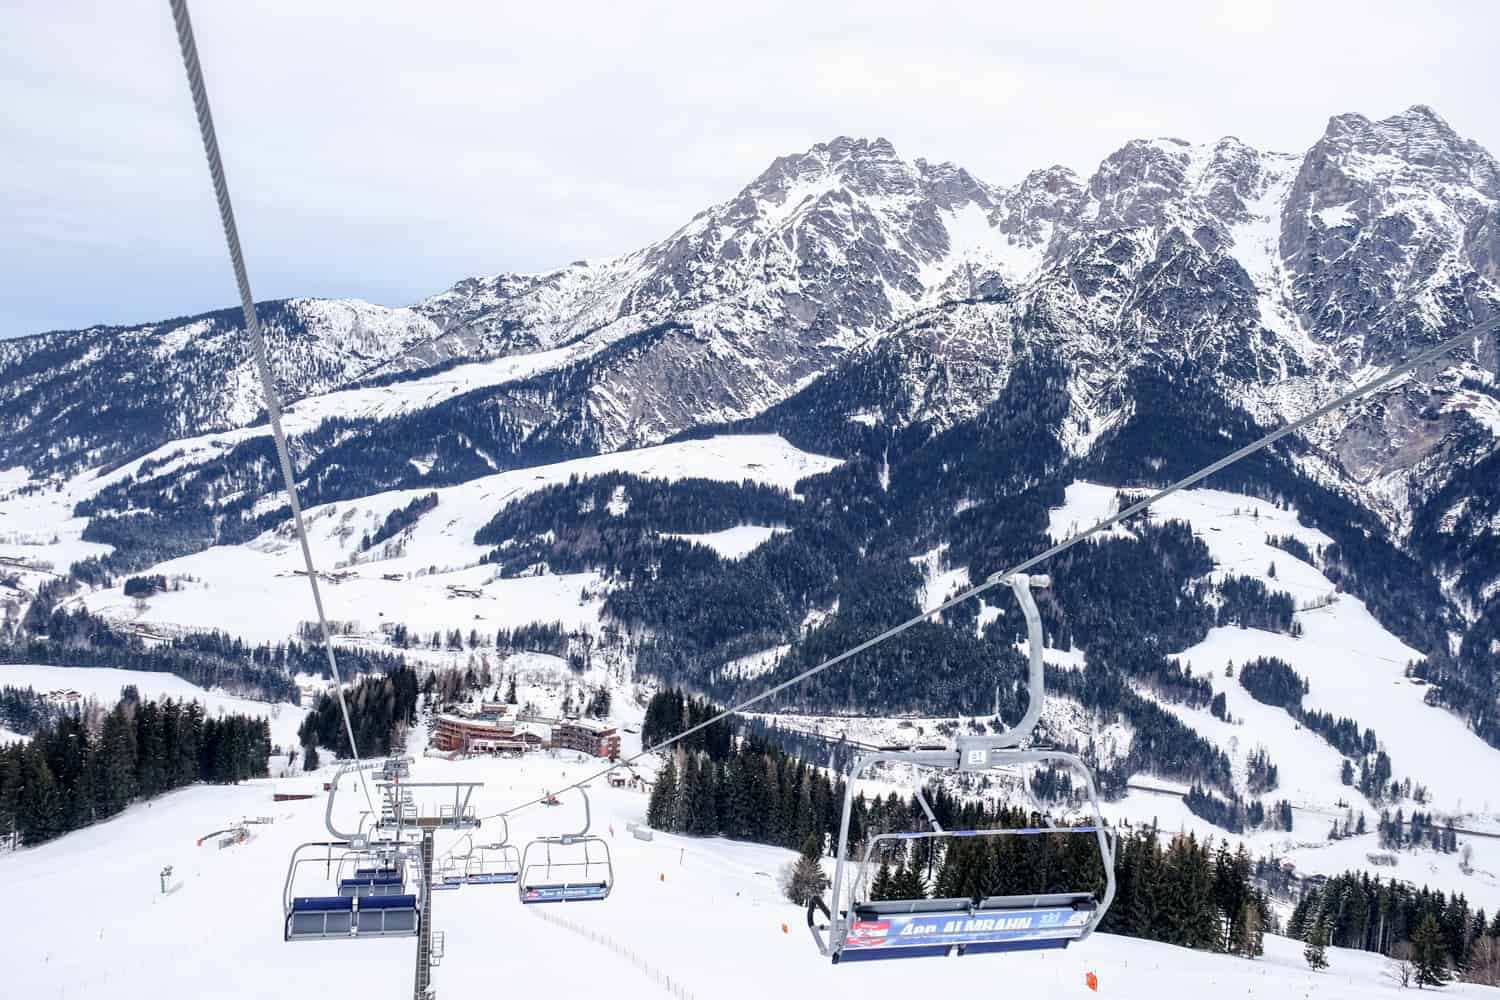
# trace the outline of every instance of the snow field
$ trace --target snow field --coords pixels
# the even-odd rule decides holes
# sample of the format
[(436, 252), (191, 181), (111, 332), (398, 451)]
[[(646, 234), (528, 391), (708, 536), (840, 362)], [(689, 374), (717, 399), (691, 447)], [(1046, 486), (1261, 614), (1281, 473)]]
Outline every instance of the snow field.
[[(482, 632), (534, 622), (560, 620), (573, 629), (596, 625), (603, 598), (601, 579), (592, 573), (495, 579), (495, 571), (479, 561), (492, 547), (474, 544), (474, 534), (504, 506), (547, 486), (618, 470), (651, 479), (707, 478), (728, 482), (747, 480), (790, 490), (800, 479), (835, 468), (840, 461), (799, 451), (777, 435), (743, 435), (689, 441), (511, 471), (436, 490), (394, 491), (310, 509), (306, 514), (310, 540), (319, 572), (343, 576), (322, 588), (330, 617), (375, 630), (381, 621), (402, 622), (419, 629), (477, 628)], [(180, 590), (154, 595), (141, 613), (120, 587), (90, 593), (82, 599), (91, 610), (115, 619), (202, 629), (219, 628), (252, 641), (284, 640), (299, 620), (311, 617), (300, 552), (289, 525), (267, 532), (245, 546), (218, 547), (154, 566), (150, 572), (193, 578)], [(379, 528), (388, 514), (433, 491), (439, 504), (394, 539), (360, 553), (361, 538)], [(747, 526), (698, 537), (724, 552), (747, 552), (777, 529)], [(454, 595), (450, 586), (478, 593)]]
[[(58, 842), (0, 857), (0, 876), (26, 906), (9, 909), (0, 924), (11, 988), (17, 995), (74, 998), (322, 996), (401, 997), (410, 992), (415, 939), (284, 943), (281, 896), (287, 860), (297, 843), (325, 838), (320, 776), (179, 790)], [(798, 994), (870, 997), (972, 995), (1003, 979), (1008, 994), (1032, 997), (1092, 997), (1083, 980), (1090, 970), (1099, 977), (1100, 994), (1132, 1000), (1174, 1000), (1214, 995), (1335, 1000), (1399, 995), (1382, 979), (1380, 957), (1330, 949), (1330, 971), (1308, 972), (1296, 943), (1268, 936), (1266, 956), (1255, 962), (1100, 934), (1065, 951), (833, 966), (819, 955), (805, 929), (804, 911), (782, 900), (776, 881), (794, 853), (758, 845), (657, 834), (650, 844), (631, 839), (624, 823), (643, 818), (646, 796), (595, 784), (593, 830), (610, 842), (617, 886), (604, 903), (556, 904), (553, 911), (646, 958), (697, 997), (734, 1000)], [(432, 925), (446, 936), (446, 956), (432, 978), (440, 996), (467, 997), (504, 993), (531, 996), (609, 995), (627, 1000), (665, 996), (657, 984), (613, 951), (527, 913), (513, 886), (494, 885), (435, 894)], [(519, 761), (417, 759), (413, 780), (484, 780), (476, 801), (481, 815), (581, 776), (593, 763), (533, 756)], [(582, 814), (576, 796), (566, 795), (557, 809), (534, 807), (511, 820), (512, 841), (577, 827)], [(274, 815), (249, 843), (222, 850), (196, 837), (245, 816)], [(364, 803), (348, 779), (336, 803), (336, 818), (352, 825)], [(182, 887), (168, 897), (159, 894), (158, 869), (171, 863)], [(312, 801), (271, 803), (272, 790), (316, 792)], [(1478, 987), (1454, 986), (1449, 995), (1483, 997)], [(439, 834), (439, 857), (460, 838)], [(298, 879), (297, 892), (321, 889)]]
[(178, 701), (193, 700), (202, 704), (208, 717), (230, 714), (239, 714), (267, 719), (270, 723), (272, 744), (285, 747), (297, 744), (297, 731), (305, 714), (302, 709), (289, 703), (270, 703), (226, 694), (220, 691), (207, 690), (172, 674), (118, 669), (10, 664), (0, 664), (0, 686), (31, 687), (41, 694), (56, 691), (76, 691), (85, 698), (92, 698), (108, 711), (119, 701), (121, 687), (135, 684), (143, 699), (158, 700), (168, 698)]
[[(1316, 735), (1301, 730), (1285, 711), (1256, 703), (1236, 680), (1224, 676), (1225, 666), (1269, 655), (1285, 660), (1310, 683), (1306, 706), (1355, 719), (1361, 727), (1373, 727), (1399, 778), (1409, 777), (1432, 790), (1435, 809), (1450, 810), (1500, 807), (1500, 794), (1486, 807), (1473, 776), (1500, 772), (1500, 752), (1484, 743), (1455, 716), (1424, 704), (1423, 690), (1403, 677), (1406, 665), (1422, 657), (1384, 629), (1359, 599), (1344, 593), (1314, 567), (1265, 542), (1268, 536), (1291, 536), (1314, 550), (1331, 543), (1331, 538), (1302, 524), (1295, 513), (1247, 496), (1215, 490), (1187, 490), (1168, 496), (1150, 510), (1154, 521), (1184, 520), (1207, 546), (1215, 564), (1212, 580), (1235, 574), (1250, 577), (1291, 595), (1299, 608), (1300, 637), (1235, 627), (1214, 627), (1202, 642), (1175, 655), (1225, 694), (1231, 716), (1246, 722), (1229, 728), (1205, 712), (1178, 706), (1164, 706), (1211, 740), (1223, 744), (1236, 737), (1240, 757), (1263, 743), (1279, 769), (1282, 787), (1269, 796), (1307, 805), (1359, 797), (1338, 782), (1339, 755)], [(1068, 486), (1066, 504), (1050, 513), (1053, 537), (1063, 537), (1112, 513), (1117, 487), (1079, 482)]]
[(782, 527), (751, 525), (740, 525), (735, 527), (715, 532), (697, 534), (663, 533), (663, 536), (709, 547), (724, 559), (734, 560), (742, 558), (771, 538), (788, 530)]

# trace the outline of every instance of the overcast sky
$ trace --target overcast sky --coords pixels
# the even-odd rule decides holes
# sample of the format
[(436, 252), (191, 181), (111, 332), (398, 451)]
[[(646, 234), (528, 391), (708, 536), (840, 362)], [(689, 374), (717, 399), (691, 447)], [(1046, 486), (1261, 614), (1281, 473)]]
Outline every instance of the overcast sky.
[[(256, 297), (347, 296), (405, 305), (469, 275), (535, 269), (624, 252), (666, 235), (708, 204), (730, 197), (776, 157), (840, 134), (889, 138), (904, 157), (954, 160), (990, 182), (1011, 183), (1033, 168), (1059, 162), (1086, 174), (1127, 139), (1163, 134), (1207, 142), (1229, 133), (1262, 148), (1301, 151), (1317, 139), (1330, 115), (1351, 110), (1381, 118), (1415, 103), (1429, 103), (1459, 131), (1500, 153), (1500, 75), (1494, 67), (1500, 4), (1488, 3), (1071, 3), (776, 3), (512, 2), (453, 3), (196, 0), (194, 21)], [(236, 302), (166, 0), (6, 0), (0, 33), (0, 337), (92, 324), (149, 321)]]

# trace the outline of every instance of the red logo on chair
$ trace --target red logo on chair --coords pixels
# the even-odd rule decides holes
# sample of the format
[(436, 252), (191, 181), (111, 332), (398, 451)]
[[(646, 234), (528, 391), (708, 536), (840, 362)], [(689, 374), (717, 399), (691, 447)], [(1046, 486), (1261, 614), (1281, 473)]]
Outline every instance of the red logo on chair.
[(884, 943), (890, 927), (890, 921), (855, 921), (851, 927), (845, 944), (852, 946), (877, 946)]

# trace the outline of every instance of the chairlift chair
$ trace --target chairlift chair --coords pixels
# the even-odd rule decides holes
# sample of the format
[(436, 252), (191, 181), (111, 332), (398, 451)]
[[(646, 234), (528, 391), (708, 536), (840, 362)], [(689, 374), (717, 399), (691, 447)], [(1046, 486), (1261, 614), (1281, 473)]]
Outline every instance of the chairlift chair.
[(509, 843), (507, 822), (504, 817), (499, 816), (503, 828), (501, 837), (495, 842), (473, 846), (467, 860), (464, 877), (467, 884), (475, 885), (486, 884), (511, 884), (519, 881), (521, 866), (520, 853), (515, 846)]
[[(1115, 895), (1114, 837), (1103, 821), (1092, 775), (1082, 760), (1063, 751), (1018, 749), (1039, 721), (1045, 695), (1041, 622), (1030, 589), (1049, 585), (1047, 578), (1018, 576), (1008, 579), (1027, 619), (1029, 646), (1029, 704), (1018, 725), (998, 735), (960, 735), (951, 750), (880, 750), (857, 757), (849, 770), (839, 834), (837, 858), (829, 903), (816, 896), (808, 903), (807, 923), (821, 953), (838, 962), (1061, 948), (1085, 938), (1099, 926)], [(1014, 764), (1049, 763), (1068, 767), (1080, 775), (1092, 809), (1092, 825), (991, 830), (943, 831), (917, 781), (915, 795), (935, 830), (927, 832), (880, 834), (869, 839), (855, 876), (850, 878), (849, 831), (856, 782), (870, 767), (883, 763), (974, 773)], [(1106, 882), (1101, 893), (1081, 892), (877, 901), (861, 898), (872, 861), (884, 845), (906, 841), (1062, 834), (1085, 835), (1096, 838)]]
[(339, 896), (356, 897), (406, 894), (406, 857), (393, 845), (378, 845), (359, 850), (351, 850), (341, 858), (334, 873)]
[(385, 759), (381, 766), (381, 780), (388, 782), (407, 779), (410, 775), (411, 758), (392, 756)]
[[(575, 834), (539, 837), (528, 843), (521, 857), (518, 890), (521, 903), (541, 903), (603, 900), (611, 893), (615, 881), (609, 848), (606, 841), (589, 833), (590, 810), (586, 787), (579, 785), (578, 790), (584, 801), (585, 821), (582, 830)], [(554, 847), (573, 855), (571, 860), (553, 860)]]
[[(420, 922), (420, 892), (405, 892), (404, 863), (360, 865), (360, 858), (369, 852), (353, 847), (347, 840), (303, 843), (294, 850), (289, 864), (283, 895), (285, 941), (354, 939), (360, 937), (416, 936)], [(318, 895), (296, 895), (293, 890), (299, 874), (314, 864), (337, 873), (323, 881), (332, 881), (336, 894), (325, 891)], [(334, 851), (339, 852), (337, 868), (334, 864)], [(351, 874), (343, 878), (346, 863)]]
[(433, 874), (431, 888), (436, 891), (455, 890), (462, 888), (466, 882), (464, 868), (460, 863), (461, 859), (454, 857), (448, 857), (443, 859), (439, 870)]

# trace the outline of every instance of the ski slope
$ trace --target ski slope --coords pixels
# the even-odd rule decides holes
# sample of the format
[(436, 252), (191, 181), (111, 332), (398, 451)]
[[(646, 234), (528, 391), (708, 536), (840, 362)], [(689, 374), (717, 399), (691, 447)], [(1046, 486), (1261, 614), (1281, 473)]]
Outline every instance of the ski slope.
[[(0, 857), (0, 878), (19, 902), (0, 915), (0, 941), (5, 941), (8, 994), (61, 1000), (160, 997), (356, 996), (368, 1000), (411, 995), (415, 939), (284, 943), (281, 896), (290, 851), (300, 842), (325, 838), (321, 776), (179, 790), (60, 841)], [(1330, 970), (1312, 974), (1302, 962), (1299, 943), (1268, 936), (1265, 956), (1255, 962), (1100, 934), (1064, 951), (833, 966), (815, 952), (802, 911), (781, 899), (776, 882), (792, 852), (756, 845), (657, 834), (652, 844), (630, 839), (624, 823), (641, 819), (647, 799), (639, 792), (606, 789), (601, 781), (593, 792), (595, 831), (609, 841), (615, 857), (616, 888), (603, 903), (553, 904), (552, 912), (586, 926), (665, 973), (698, 1000), (752, 1000), (791, 995), (883, 997), (991, 995), (1002, 982), (1005, 996), (1092, 998), (1083, 979), (1090, 970), (1099, 977), (1100, 995), (1130, 1000), (1194, 1000), (1207, 995), (1335, 1000), (1401, 995), (1381, 977), (1380, 957), (1330, 948)], [(624, 1000), (668, 996), (655, 980), (609, 948), (539, 918), (519, 903), (514, 886), (492, 885), (434, 894), (434, 927), (446, 936), (446, 956), (432, 978), (439, 997), (522, 996), (607, 996)], [(412, 780), (483, 780), (479, 812), (526, 799), (584, 771), (576, 759), (533, 757), (522, 761), (418, 759)], [(511, 823), (512, 840), (578, 827), (578, 799), (566, 795), (560, 808), (526, 810)], [(249, 842), (223, 850), (195, 839), (245, 815), (275, 817)], [(353, 824), (362, 803), (347, 781), (335, 812)], [(157, 871), (170, 863), (182, 887), (161, 896)], [(317, 792), (312, 801), (271, 803), (277, 790)], [(1483, 998), (1481, 987), (1452, 986), (1446, 996)], [(439, 834), (439, 856), (458, 838)]]

